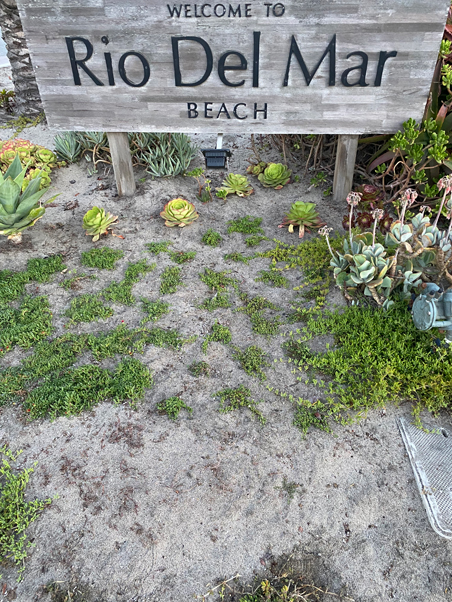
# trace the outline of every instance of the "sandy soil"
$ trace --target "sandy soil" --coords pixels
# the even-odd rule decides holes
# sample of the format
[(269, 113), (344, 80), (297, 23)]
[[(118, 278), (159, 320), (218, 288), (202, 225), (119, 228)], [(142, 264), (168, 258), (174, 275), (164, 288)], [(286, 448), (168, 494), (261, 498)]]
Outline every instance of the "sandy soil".
[[(249, 254), (242, 234), (227, 235), (227, 221), (247, 214), (262, 217), (266, 236), (294, 243), (298, 238), (276, 227), (292, 201), (299, 199), (316, 201), (321, 217), (337, 228), (343, 211), (315, 190), (308, 193), (306, 180), (277, 191), (256, 187), (256, 193), (247, 199), (232, 198), (198, 206), (200, 219), (187, 229), (165, 229), (159, 214), (165, 202), (179, 195), (194, 200), (195, 184), (189, 177), (141, 182), (134, 198), (118, 199), (111, 174), (88, 174), (84, 165), (61, 169), (53, 178), (53, 190), (62, 193), (35, 227), (25, 232), (21, 247), (0, 239), (1, 268), (24, 269), (28, 259), (62, 252), (68, 269), (96, 273), (98, 280), (84, 284), (79, 291), (66, 291), (58, 285), (68, 274), (58, 274), (50, 284), (28, 286), (28, 292), (48, 295), (54, 315), (54, 335), (62, 334), (67, 319), (62, 315), (75, 295), (103, 288), (109, 281), (121, 278), (129, 262), (146, 257), (158, 267), (134, 286), (133, 295), (156, 299), (162, 271), (172, 263), (167, 255), (151, 256), (146, 252), (145, 243), (170, 239), (175, 250), (196, 250), (196, 259), (183, 270), (184, 287), (166, 298), (172, 309), (157, 325), (179, 329), (185, 335), (199, 337), (179, 352), (148, 347), (137, 357), (152, 369), (155, 383), (135, 410), (106, 402), (79, 417), (27, 422), (20, 407), (7, 407), (0, 411), (0, 443), (23, 449), (21, 466), (39, 463), (29, 483), (28, 499), (59, 496), (28, 531), (36, 547), (30, 551), (24, 581), (16, 584), (14, 569), (3, 570), (0, 599), (27, 602), (51, 599), (42, 589), (48, 582), (77, 583), (89, 602), (184, 602), (209, 590), (208, 585), (239, 573), (245, 582), (269, 569), (274, 558), (293, 552), (316, 583), (361, 602), (402, 601), (440, 602), (452, 599), (451, 542), (439, 538), (429, 526), (396, 423), (397, 416), (411, 417), (409, 405), (372, 411), (361, 423), (350, 427), (333, 426), (334, 434), (313, 431), (303, 440), (293, 424), (293, 405), (265, 389), (268, 384), (314, 400), (318, 392), (297, 382), (285, 362), (272, 363), (282, 357), (281, 345), (290, 326), (280, 326), (280, 335), (269, 340), (252, 333), (248, 317), (235, 311), (242, 303), (233, 294), (233, 308), (209, 313), (196, 307), (210, 293), (197, 275), (206, 267), (231, 270), (245, 293), (264, 295), (279, 306), (282, 320), (298, 294), (292, 290), (301, 280), (300, 272), (287, 271), (291, 289), (275, 289), (255, 280), (259, 270), (268, 269), (269, 259), (255, 259), (247, 265), (225, 261), (224, 254), (237, 250)], [(105, 240), (99, 244), (125, 250), (114, 272), (81, 268), (80, 253), (93, 247), (81, 228), (83, 214), (95, 204), (119, 215), (117, 231), (126, 238)], [(263, 383), (246, 375), (233, 358), (230, 348), (213, 342), (204, 357), (200, 345), (217, 318), (232, 329), (233, 344), (242, 348), (255, 343), (265, 349), (272, 364)], [(263, 427), (248, 411), (220, 414), (213, 392), (242, 383), (250, 388), (268, 422)], [(108, 331), (122, 322), (136, 327), (143, 315), (138, 307), (116, 306), (112, 318), (71, 328), (74, 333)], [(182, 413), (175, 424), (155, 411), (157, 402), (178, 393), (193, 409), (193, 414)], [(251, 150), (245, 137), (224, 138), (234, 152), (230, 170), (243, 173)], [(214, 368), (211, 378), (193, 378), (186, 369), (192, 361), (204, 359)], [(41, 125), (20, 135), (51, 146), (53, 134)], [(211, 227), (223, 235), (223, 244), (215, 249), (201, 244), (201, 236)], [(2, 358), (0, 366), (17, 365), (26, 353), (16, 349)], [(452, 429), (451, 419), (443, 415), (436, 420), (426, 417), (426, 424)], [(282, 487), (284, 482), (297, 484), (292, 501)], [(329, 304), (343, 303), (337, 291), (331, 291)], [(220, 185), (223, 173), (211, 173), (213, 184)], [(257, 250), (271, 249), (272, 241), (261, 243)], [(93, 358), (85, 355), (78, 363), (89, 363)], [(8, 138), (8, 130), (0, 130), (0, 138)], [(76, 201), (74, 209), (67, 210), (67, 203)]]

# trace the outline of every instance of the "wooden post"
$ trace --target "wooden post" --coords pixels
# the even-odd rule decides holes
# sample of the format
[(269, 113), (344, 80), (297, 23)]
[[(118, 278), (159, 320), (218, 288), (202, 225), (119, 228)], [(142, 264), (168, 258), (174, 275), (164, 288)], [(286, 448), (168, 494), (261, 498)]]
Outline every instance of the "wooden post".
[(117, 188), (119, 196), (130, 196), (134, 194), (136, 188), (133, 171), (132, 162), (128, 138), (128, 134), (123, 132), (107, 133)]
[(358, 141), (358, 135), (339, 135), (338, 137), (336, 161), (333, 184), (333, 201), (340, 203), (345, 202), (346, 197), (352, 189), (353, 183), (354, 166), (355, 166)]

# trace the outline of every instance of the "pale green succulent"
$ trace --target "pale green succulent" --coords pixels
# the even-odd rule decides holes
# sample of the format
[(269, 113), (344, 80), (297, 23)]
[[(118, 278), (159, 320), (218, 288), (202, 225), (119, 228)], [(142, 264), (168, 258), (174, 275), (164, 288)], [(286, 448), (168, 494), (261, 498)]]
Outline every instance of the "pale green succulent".
[(388, 246), (397, 246), (404, 242), (407, 242), (413, 235), (413, 227), (409, 224), (403, 224), (398, 220), (391, 223), (390, 231), (386, 234), (385, 243)]
[(316, 205), (313, 203), (307, 203), (302, 201), (298, 201), (291, 205), (290, 211), (278, 227), (283, 227), (288, 226), (289, 232), (293, 232), (295, 226), (299, 226), (299, 238), (303, 237), (306, 230), (319, 228), (326, 224), (321, 222), (316, 209)]
[(235, 194), (240, 197), (245, 197), (251, 195), (254, 191), (250, 185), (246, 176), (230, 173), (222, 183), (222, 187), (216, 190), (221, 193), (220, 198), (224, 198), (229, 194)]
[(417, 234), (421, 234), (427, 226), (430, 226), (430, 221), (428, 216), (423, 216), (422, 213), (417, 214), (419, 215), (414, 216), (411, 220), (411, 224), (415, 233)]
[(83, 227), (86, 231), (86, 235), (93, 236), (93, 242), (96, 242), (102, 234), (107, 234), (112, 225), (116, 224), (117, 218), (119, 216), (115, 216), (101, 208), (95, 206), (85, 214), (83, 218)]
[(431, 247), (435, 245), (439, 240), (441, 236), (440, 230), (436, 226), (428, 225), (423, 231), (420, 237), (421, 242), (424, 247)]
[[(27, 166), (22, 168), (18, 153), (4, 175), (0, 174), (0, 234), (6, 236), (15, 243), (20, 243), (23, 230), (34, 225), (45, 213), (45, 207), (41, 204), (40, 200), (47, 189), (40, 189), (41, 177), (39, 173), (31, 181), (22, 192), (22, 186), (24, 182)], [(57, 197), (48, 200), (47, 203)]]
[(280, 189), (290, 181), (291, 174), (292, 172), (287, 167), (280, 163), (269, 163), (263, 172), (258, 175), (258, 178), (264, 187), (271, 187), (275, 189)]
[(180, 227), (184, 227), (194, 222), (199, 216), (193, 204), (182, 198), (177, 198), (168, 202), (160, 214), (161, 217), (166, 220), (165, 225), (169, 227), (179, 226)]

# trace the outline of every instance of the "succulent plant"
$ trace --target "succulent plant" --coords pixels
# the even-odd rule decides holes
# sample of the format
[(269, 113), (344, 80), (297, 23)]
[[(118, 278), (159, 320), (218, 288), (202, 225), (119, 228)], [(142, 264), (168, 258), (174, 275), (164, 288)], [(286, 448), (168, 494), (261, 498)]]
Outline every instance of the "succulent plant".
[(361, 230), (367, 230), (372, 227), (374, 220), (371, 214), (367, 212), (359, 212), (357, 218), (357, 224)]
[(387, 212), (385, 212), (382, 217), (379, 224), (379, 228), (381, 233), (385, 235), (389, 231), (392, 224), (394, 220), (393, 219)]
[[(226, 196), (229, 194), (235, 194), (240, 197), (245, 197), (251, 195), (254, 191), (250, 185), (246, 176), (230, 173), (223, 182), (221, 188), (217, 189), (217, 191), (222, 193), (226, 192)], [(221, 196), (220, 198), (226, 198)]]
[[(23, 192), (22, 188), (27, 167), (22, 167), (18, 153), (4, 175), (0, 174), (0, 234), (6, 236), (15, 243), (21, 242), (22, 236), (22, 231), (36, 223), (45, 213), (45, 207), (41, 204), (40, 200), (47, 189), (40, 189), (41, 177), (38, 173), (29, 183)], [(55, 198), (55, 197), (46, 202), (49, 202)]]
[(32, 153), (35, 147), (30, 141), (18, 138), (2, 143), (0, 150), (0, 163), (4, 166), (8, 166), (12, 164), (17, 154), (21, 162), (27, 163), (29, 161), (34, 163)]
[(299, 226), (299, 238), (303, 237), (306, 230), (310, 228), (319, 228), (324, 225), (320, 220), (314, 203), (306, 203), (302, 201), (298, 201), (291, 205), (290, 211), (278, 227), (283, 227), (288, 226), (289, 232), (293, 232), (295, 226)]
[(386, 234), (385, 243), (388, 246), (398, 246), (403, 242), (407, 242), (413, 235), (413, 227), (409, 224), (404, 224), (399, 220), (395, 220), (390, 227), (390, 231)]
[(266, 168), (268, 164), (265, 162), (260, 162), (258, 163), (249, 165), (246, 172), (255, 176), (259, 176)]
[(179, 226), (180, 227), (184, 227), (194, 222), (199, 216), (193, 204), (186, 200), (181, 198), (177, 198), (168, 202), (160, 214), (161, 217), (166, 220), (165, 225), (169, 227)]
[(51, 181), (49, 173), (51, 169), (47, 168), (39, 169), (35, 168), (31, 169), (25, 177), (22, 186), (23, 192), (30, 182), (32, 180), (40, 176), (41, 180), (40, 189), (47, 188), (51, 185)]
[(83, 216), (83, 227), (86, 231), (86, 235), (93, 236), (92, 241), (96, 242), (102, 234), (107, 234), (111, 227), (111, 226), (115, 224), (118, 216), (114, 216), (102, 208), (95, 206)]
[(379, 208), (383, 208), (383, 204), (384, 194), (380, 189), (373, 185), (365, 184), (366, 185), (357, 186), (356, 189), (357, 192), (361, 193), (361, 197), (360, 206), (364, 211), (370, 211)]
[(271, 187), (275, 189), (280, 189), (290, 181), (291, 174), (292, 172), (287, 167), (280, 163), (269, 163), (263, 172), (258, 175), (258, 178), (264, 187)]

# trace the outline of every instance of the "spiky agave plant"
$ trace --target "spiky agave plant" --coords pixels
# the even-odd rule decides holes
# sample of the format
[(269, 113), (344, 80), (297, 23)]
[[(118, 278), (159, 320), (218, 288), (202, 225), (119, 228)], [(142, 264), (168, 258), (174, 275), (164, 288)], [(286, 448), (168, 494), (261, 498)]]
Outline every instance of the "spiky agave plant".
[[(235, 194), (240, 197), (245, 197), (251, 195), (254, 191), (250, 185), (246, 176), (230, 173), (222, 183), (222, 187), (217, 189), (217, 191), (222, 193), (225, 192), (227, 197), (228, 194)], [(220, 198), (224, 198), (222, 194)]]
[[(21, 243), (22, 233), (25, 229), (34, 225), (45, 213), (45, 208), (40, 200), (47, 188), (40, 189), (41, 178), (39, 174), (29, 182), (26, 188), (22, 191), (26, 171), (28, 166), (23, 167), (17, 153), (14, 159), (4, 175), (0, 174), (0, 234), (6, 236), (15, 243)], [(47, 203), (53, 200), (57, 195), (47, 201)]]
[(302, 201), (298, 201), (291, 205), (291, 209), (283, 221), (278, 227), (283, 227), (288, 226), (289, 232), (293, 232), (295, 226), (299, 226), (299, 238), (303, 237), (306, 230), (319, 228), (326, 224), (321, 222), (315, 207), (316, 207), (314, 203), (306, 203)]
[(193, 204), (186, 200), (181, 198), (177, 198), (168, 202), (160, 214), (161, 217), (166, 220), (165, 225), (169, 227), (176, 227), (174, 226), (184, 227), (194, 222), (199, 216)]
[(83, 218), (83, 227), (86, 231), (86, 235), (93, 236), (92, 241), (95, 242), (99, 239), (101, 235), (106, 234), (117, 221), (118, 216), (115, 216), (101, 208), (95, 206), (85, 214)]

